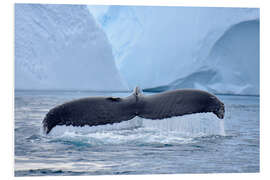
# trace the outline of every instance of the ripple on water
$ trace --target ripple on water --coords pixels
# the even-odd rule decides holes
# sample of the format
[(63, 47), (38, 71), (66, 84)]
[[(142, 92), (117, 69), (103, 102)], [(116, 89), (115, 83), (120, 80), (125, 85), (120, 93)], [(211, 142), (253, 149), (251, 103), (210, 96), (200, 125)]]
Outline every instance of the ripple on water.
[(210, 113), (202, 114), (196, 114), (162, 120), (163, 121), (141, 119), (139, 118), (117, 124), (93, 127), (83, 127), (79, 128), (60, 126), (53, 129), (49, 135), (43, 134), (41, 122), (47, 111), (56, 105), (69, 100), (76, 98), (76, 95), (61, 97), (61, 93), (53, 94), (47, 93), (50, 95), (34, 95), (30, 94), (19, 98), (15, 97), (15, 176), (71, 175), (125, 174), (186, 173), (241, 172), (259, 172), (259, 106), (258, 100), (253, 99), (247, 104), (248, 99), (243, 102), (237, 97), (232, 97), (226, 101), (226, 112), (224, 121), (220, 121), (215, 115)]

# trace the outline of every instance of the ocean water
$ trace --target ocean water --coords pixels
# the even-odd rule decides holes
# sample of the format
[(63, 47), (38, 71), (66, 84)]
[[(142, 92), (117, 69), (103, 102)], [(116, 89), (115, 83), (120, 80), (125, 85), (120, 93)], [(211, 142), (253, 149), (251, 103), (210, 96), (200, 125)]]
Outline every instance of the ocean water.
[(49, 135), (45, 135), (42, 130), (42, 121), (46, 113), (55, 106), (74, 99), (90, 96), (126, 96), (126, 93), (85, 92), (76, 91), (15, 91), (15, 123), (14, 127), (15, 147), (14, 164), (15, 176), (41, 176), (88, 175), (140, 174), (168, 174), (191, 173), (251, 173), (260, 171), (259, 152), (259, 139), (260, 135), (259, 128), (259, 97), (253, 96), (218, 96), (225, 104), (225, 120), (220, 120), (214, 115), (210, 113), (196, 114), (155, 121), (138, 118), (117, 124), (91, 127), (75, 127), (58, 126), (53, 129)]

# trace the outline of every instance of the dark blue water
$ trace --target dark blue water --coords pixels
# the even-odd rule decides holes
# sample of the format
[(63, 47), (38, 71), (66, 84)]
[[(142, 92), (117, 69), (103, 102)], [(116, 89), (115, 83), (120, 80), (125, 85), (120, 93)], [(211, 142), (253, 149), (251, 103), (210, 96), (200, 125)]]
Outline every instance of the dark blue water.
[(74, 175), (102, 175), (125, 174), (164, 174), (187, 173), (206, 173), (259, 172), (259, 97), (249, 96), (218, 96), (225, 104), (226, 112), (224, 121), (218, 120), (215, 115), (209, 113), (189, 115), (160, 121), (154, 121), (137, 118), (119, 124), (91, 127), (76, 128), (61, 126), (54, 128), (48, 136), (43, 134), (41, 124), (44, 117), (50, 108), (67, 101), (81, 97), (101, 95), (125, 96), (126, 94), (88, 92), (48, 91), (15, 91), (15, 176)]

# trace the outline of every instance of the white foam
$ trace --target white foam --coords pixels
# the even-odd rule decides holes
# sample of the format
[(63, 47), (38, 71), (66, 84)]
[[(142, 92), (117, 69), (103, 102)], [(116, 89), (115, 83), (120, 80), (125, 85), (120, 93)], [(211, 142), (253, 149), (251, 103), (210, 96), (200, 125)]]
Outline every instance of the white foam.
[(111, 124), (96, 126), (89, 127), (89, 126), (78, 127), (68, 126), (58, 126), (54, 127), (50, 133), (50, 135), (54, 136), (58, 136), (63, 134), (66, 133), (85, 134), (93, 133), (96, 132), (100, 132), (116, 130), (131, 129), (132, 129), (143, 126), (142, 125), (142, 120), (144, 119), (137, 117), (136, 117), (131, 120), (127, 121), (124, 121), (120, 123)]
[(224, 121), (219, 119), (214, 115), (210, 113), (204, 113), (202, 114), (195, 114), (178, 117), (175, 117), (162, 120), (150, 120), (144, 119), (137, 117), (131, 120), (120, 123), (109, 125), (104, 125), (91, 127), (87, 126), (82, 127), (62, 126), (57, 126), (53, 129), (49, 135), (49, 138), (65, 140), (70, 141), (78, 141), (89, 144), (93, 145), (114, 144), (183, 144), (190, 143), (195, 141), (194, 137), (197, 137), (213, 135), (218, 135), (225, 136)]
[(224, 119), (221, 119), (219, 125), (220, 123), (220, 135), (225, 136), (226, 135), (224, 125)]
[(221, 135), (225, 134), (224, 128), (224, 124), (223, 127), (220, 125), (220, 121), (214, 114), (210, 113), (202, 113), (198, 114), (194, 114), (176, 117), (174, 117), (162, 120), (147, 120), (145, 119), (142, 124), (146, 127), (150, 127), (163, 131), (175, 131), (180, 133), (185, 136), (189, 136), (194, 137), (205, 135)]

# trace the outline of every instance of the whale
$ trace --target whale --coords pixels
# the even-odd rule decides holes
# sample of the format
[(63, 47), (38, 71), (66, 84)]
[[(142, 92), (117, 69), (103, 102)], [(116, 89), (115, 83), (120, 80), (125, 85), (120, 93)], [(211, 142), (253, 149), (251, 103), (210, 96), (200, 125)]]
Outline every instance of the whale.
[(44, 131), (47, 135), (56, 126), (66, 125), (67, 126), (94, 126), (117, 123), (124, 121), (130, 120), (137, 116), (142, 118), (154, 120), (160, 120), (176, 116), (181, 116), (196, 113), (208, 113), (206, 112), (214, 113), (219, 119), (223, 119), (225, 112), (224, 103), (219, 100), (215, 95), (205, 91), (193, 89), (182, 89), (172, 90), (154, 94), (147, 95), (142, 92), (139, 87), (135, 87), (134, 91), (128, 97), (89, 97), (73, 100), (57, 106), (48, 111), (42, 122)]

